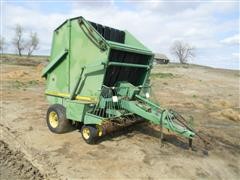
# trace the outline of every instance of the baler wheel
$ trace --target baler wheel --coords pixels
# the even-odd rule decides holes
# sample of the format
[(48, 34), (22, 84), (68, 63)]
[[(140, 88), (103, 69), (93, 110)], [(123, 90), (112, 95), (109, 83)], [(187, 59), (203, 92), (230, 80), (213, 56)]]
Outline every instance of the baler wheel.
[(98, 130), (95, 126), (87, 125), (83, 125), (81, 129), (81, 132), (82, 136), (86, 143), (90, 144), (94, 144), (98, 135)]
[(51, 106), (50, 106), (47, 112), (47, 118), (46, 116), (47, 125), (51, 132), (59, 134), (67, 132), (73, 129), (73, 127), (71, 123), (66, 117), (66, 111), (65, 107), (59, 104), (55, 104)]

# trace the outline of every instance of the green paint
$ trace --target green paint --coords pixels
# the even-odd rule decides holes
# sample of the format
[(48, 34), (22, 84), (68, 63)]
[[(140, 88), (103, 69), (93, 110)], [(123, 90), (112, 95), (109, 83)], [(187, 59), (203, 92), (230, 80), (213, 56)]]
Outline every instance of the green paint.
[(148, 120), (157, 125), (160, 125), (162, 122), (163, 127), (173, 132), (175, 132), (182, 136), (189, 138), (193, 138), (195, 135), (195, 133), (182, 126), (179, 125), (173, 122), (172, 117), (171, 119), (172, 114), (166, 110), (160, 110), (161, 108), (160, 107), (158, 108), (159, 112), (155, 107), (155, 105), (152, 109), (151, 104), (146, 104), (150, 106), (147, 108), (140, 105), (142, 104), (139, 104), (139, 101), (132, 101), (122, 100), (122, 107), (130, 112), (138, 115), (144, 118), (144, 119)]
[[(104, 121), (110, 121), (114, 118), (131, 114), (135, 114), (142, 117), (151, 122), (158, 125), (162, 124), (166, 128), (183, 136), (190, 138), (194, 137), (194, 133), (177, 124), (172, 121), (172, 114), (168, 111), (163, 109), (148, 99), (146, 93), (150, 91), (150, 82), (149, 78), (153, 61), (153, 53), (141, 43), (132, 35), (127, 31), (121, 31), (124, 35), (124, 41), (120, 43), (118, 40), (111, 41), (106, 39), (109, 28), (102, 26), (99, 28), (106, 28), (103, 35), (95, 29), (93, 25), (82, 17), (76, 17), (66, 21), (55, 30), (53, 36), (51, 53), (49, 65), (43, 71), (42, 76), (46, 78), (46, 94), (48, 101), (52, 104), (61, 104), (66, 107), (66, 115), (68, 119), (81, 122), (85, 124), (100, 124)], [(122, 53), (133, 53), (134, 57), (144, 56), (148, 61), (142, 63), (135, 60), (119, 62), (119, 60), (110, 59), (111, 55), (115, 50)], [(107, 80), (111, 79), (113, 74), (109, 74), (108, 70), (116, 68), (123, 73), (120, 78), (115, 81), (113, 87), (108, 87), (103, 83)], [(135, 70), (142, 70), (141, 73), (135, 73), (136, 77), (132, 84), (128, 82), (129, 78), (124, 76), (124, 73), (133, 72), (139, 72)], [(113, 40), (117, 30), (112, 30), (108, 37)], [(163, 77), (172, 77), (172, 74)], [(109, 72), (117, 73), (113, 70)], [(124, 77), (124, 81), (120, 79)], [(133, 84), (137, 84), (135, 87)]]
[(100, 125), (104, 119), (101, 117), (88, 113), (86, 113), (84, 117), (84, 124), (99, 124)]
[(76, 121), (82, 122), (83, 120), (84, 115), (87, 111), (88, 110), (88, 106), (82, 103), (80, 103), (77, 101), (70, 100), (66, 100), (66, 105), (65, 103), (66, 109), (66, 115), (68, 119), (74, 119)]

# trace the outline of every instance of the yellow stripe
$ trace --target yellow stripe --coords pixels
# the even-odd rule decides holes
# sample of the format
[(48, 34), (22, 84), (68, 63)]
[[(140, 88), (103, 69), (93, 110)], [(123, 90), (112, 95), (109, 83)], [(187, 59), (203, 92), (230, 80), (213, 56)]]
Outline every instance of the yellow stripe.
[(51, 91), (46, 91), (45, 94), (49, 95), (58, 96), (65, 97), (69, 97), (70, 95), (66, 93), (55, 92)]
[[(55, 92), (47, 91), (45, 93), (46, 95), (50, 95), (62, 97), (70, 97), (70, 94), (66, 93)], [(75, 99), (78, 100), (85, 101), (89, 101), (96, 102), (96, 98), (88, 96), (76, 96)]]
[(79, 100), (92, 101), (93, 101), (93, 98), (84, 96), (76, 96), (76, 98), (74, 99)]

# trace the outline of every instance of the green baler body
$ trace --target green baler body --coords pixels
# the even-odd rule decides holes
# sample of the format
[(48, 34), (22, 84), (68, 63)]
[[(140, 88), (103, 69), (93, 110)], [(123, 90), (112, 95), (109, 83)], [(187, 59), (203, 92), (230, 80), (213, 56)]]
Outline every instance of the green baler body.
[[(161, 120), (171, 117), (159, 107), (144, 97), (145, 89), (149, 89), (149, 77), (153, 61), (153, 53), (142, 44), (132, 35), (127, 31), (122, 31), (85, 20), (83, 17), (78, 17), (67, 20), (54, 31), (50, 61), (48, 65), (43, 71), (43, 77), (47, 78), (46, 92), (48, 101), (52, 104), (61, 104), (66, 107), (66, 115), (68, 119), (81, 122), (85, 124), (102, 124), (102, 122), (131, 113), (142, 117), (156, 124), (160, 124)], [(182, 129), (177, 126), (172, 127), (172, 124), (166, 121), (162, 125), (171, 130), (179, 133), (187, 137), (193, 137), (195, 134), (190, 132), (186, 129)], [(113, 100), (113, 96), (119, 97), (117, 102)], [(144, 107), (141, 106), (144, 102)]]
[[(44, 69), (43, 74), (47, 80), (46, 90), (45, 93), (49, 102), (52, 104), (59, 103), (67, 107), (67, 115), (70, 120), (83, 121), (84, 112), (89, 108), (86, 107), (99, 100), (102, 85), (112, 85), (119, 80), (115, 77), (116, 80), (111, 80), (112, 72), (121, 70), (122, 74), (118, 74), (121, 81), (127, 81), (130, 75), (136, 77), (131, 80), (136, 85), (143, 85), (148, 77), (150, 72), (150, 68), (118, 67), (108, 66), (108, 64), (120, 61), (122, 60), (128, 62), (123, 56), (127, 56), (133, 60), (134, 56), (139, 59), (136, 61), (146, 60), (142, 63), (150, 67), (152, 63), (153, 53), (137, 40), (128, 32), (114, 29), (87, 21), (81, 17), (78, 17), (67, 20), (54, 31), (50, 60), (49, 65)], [(96, 46), (86, 34), (86, 29), (81, 28), (80, 21), (83, 21), (95, 34), (101, 40), (105, 42), (107, 47), (103, 50)], [(77, 95), (77, 100), (69, 100), (69, 98), (74, 89), (78, 81), (82, 68), (85, 68), (82, 77)], [(138, 71), (142, 74), (131, 74), (133, 70)], [(101, 35), (98, 31), (102, 31)], [(141, 55), (144, 55), (145, 59)]]

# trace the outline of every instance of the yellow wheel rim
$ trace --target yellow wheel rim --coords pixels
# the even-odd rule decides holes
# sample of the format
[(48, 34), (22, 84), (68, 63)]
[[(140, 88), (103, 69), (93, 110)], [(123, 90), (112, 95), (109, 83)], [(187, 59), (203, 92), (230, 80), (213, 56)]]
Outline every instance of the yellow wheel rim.
[(49, 113), (49, 122), (51, 126), (51, 127), (56, 128), (58, 125), (59, 121), (58, 120), (58, 116), (56, 112), (53, 111)]
[(100, 125), (96, 125), (96, 127), (98, 131), (98, 135), (99, 137), (103, 135), (103, 129)]
[(82, 134), (85, 139), (89, 139), (90, 135), (90, 130), (88, 128), (84, 128)]

